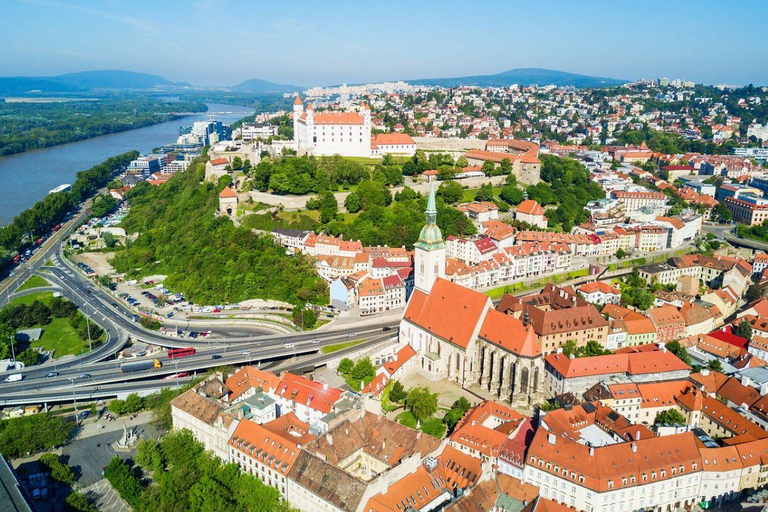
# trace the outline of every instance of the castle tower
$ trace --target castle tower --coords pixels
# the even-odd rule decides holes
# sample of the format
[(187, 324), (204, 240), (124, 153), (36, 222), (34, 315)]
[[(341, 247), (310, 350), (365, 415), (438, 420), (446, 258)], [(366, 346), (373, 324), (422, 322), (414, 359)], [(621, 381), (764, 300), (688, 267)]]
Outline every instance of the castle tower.
[(418, 240), (415, 245), (415, 288), (425, 293), (429, 293), (437, 277), (445, 277), (446, 249), (441, 232), (436, 223), (437, 213), (434, 186), (431, 182), (426, 213), (426, 223), (422, 229)]
[(294, 141), (297, 146), (297, 152), (299, 149), (299, 119), (301, 115), (304, 111), (304, 106), (300, 96), (297, 95), (293, 105), (293, 119)]

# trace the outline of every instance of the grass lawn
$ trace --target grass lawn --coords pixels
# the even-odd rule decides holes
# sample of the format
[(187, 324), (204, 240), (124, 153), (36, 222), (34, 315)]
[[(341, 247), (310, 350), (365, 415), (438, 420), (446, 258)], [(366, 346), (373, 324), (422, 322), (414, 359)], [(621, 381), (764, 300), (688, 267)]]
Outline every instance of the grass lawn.
[[(40, 339), (29, 344), (32, 348), (41, 347), (46, 351), (55, 350), (54, 356), (58, 358), (64, 355), (72, 354), (76, 355), (88, 351), (88, 342), (81, 340), (77, 332), (71, 325), (69, 319), (65, 318), (53, 318), (50, 324), (44, 326), (38, 325), (24, 329), (36, 328), (39, 327), (43, 329), (43, 333)], [(37, 300), (47, 305), (49, 305), (53, 298), (53, 292), (42, 292), (16, 298), (11, 301), (9, 306), (28, 305)]]
[(10, 306), (29, 305), (36, 301), (36, 300), (42, 302), (48, 306), (53, 298), (53, 292), (41, 292), (37, 293), (15, 298), (8, 304)]
[(322, 354), (329, 354), (350, 347), (357, 345), (366, 341), (361, 339), (361, 340), (350, 341), (348, 342), (344, 342), (332, 345), (323, 346), (321, 350)]
[(363, 386), (361, 388), (361, 381), (353, 378), (351, 375), (344, 375), (344, 378), (347, 384), (355, 391), (360, 392), (362, 388), (370, 383), (373, 379), (373, 377), (364, 379), (362, 382)]
[(272, 213), (256, 214), (247, 215), (243, 218), (242, 223), (245, 227), (271, 232), (274, 228), (281, 228), (301, 230), (312, 230), (319, 225), (319, 211), (312, 211), (288, 212), (282, 211), (273, 220)]
[(49, 282), (40, 276), (36, 275), (31, 275), (16, 291), (21, 291), (29, 289), (49, 286)]
[[(480, 188), (475, 188), (471, 189), (465, 189), (463, 192), (462, 202), (468, 202), (473, 201), (477, 192)], [(502, 187), (493, 187), (493, 191), (494, 197), (498, 197), (500, 193)]]
[[(423, 422), (418, 430), (438, 438), (442, 438), (445, 433), (446, 428), (441, 419), (434, 417)], [(400, 423), (411, 428), (416, 429), (417, 421), (410, 411), (406, 411), (397, 415), (396, 420)]]
[(69, 319), (65, 318), (53, 318), (50, 324), (43, 326), (36, 326), (43, 328), (43, 334), (39, 340), (31, 343), (32, 348), (41, 347), (46, 351), (55, 350), (54, 355), (56, 358), (70, 354), (77, 355), (88, 351), (88, 342), (81, 340), (76, 330), (70, 324)]

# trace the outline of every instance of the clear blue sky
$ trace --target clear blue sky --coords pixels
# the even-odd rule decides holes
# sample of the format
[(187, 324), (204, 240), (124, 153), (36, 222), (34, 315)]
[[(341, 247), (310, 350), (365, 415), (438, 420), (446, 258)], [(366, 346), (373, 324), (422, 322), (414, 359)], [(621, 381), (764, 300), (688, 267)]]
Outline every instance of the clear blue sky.
[(158, 74), (171, 80), (203, 85), (231, 85), (252, 77), (303, 86), (399, 79), (487, 74), (518, 67), (537, 67), (625, 79), (679, 77), (707, 83), (768, 84), (768, 1), (584, 0), (549, 1), (357, 0), (270, 1), (254, 0), (82, 0), (3, 0), (0, 36), (0, 75), (50, 75), (91, 69), (121, 69)]

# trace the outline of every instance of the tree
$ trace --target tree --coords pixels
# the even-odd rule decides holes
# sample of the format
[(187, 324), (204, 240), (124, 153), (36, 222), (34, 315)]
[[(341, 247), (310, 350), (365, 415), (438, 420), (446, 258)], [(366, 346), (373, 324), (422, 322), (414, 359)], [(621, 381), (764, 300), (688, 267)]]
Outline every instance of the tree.
[(436, 192), (436, 195), (442, 197), (445, 203), (452, 204), (457, 203), (463, 199), (463, 187), (458, 182), (449, 180), (441, 183)]
[(493, 201), (493, 187), (491, 183), (481, 185), (481, 186), (477, 191), (475, 197), (475, 201), (482, 202), (489, 202)]
[(471, 407), (471, 405), (465, 397), (461, 397), (452, 404), (451, 409), (444, 415), (443, 421), (449, 429), (452, 429)]
[(144, 490), (140, 479), (135, 476), (133, 469), (126, 461), (115, 455), (104, 470), (104, 475), (122, 498), (134, 509), (140, 509)]
[(389, 400), (393, 402), (400, 403), (405, 399), (407, 395), (405, 391), (404, 387), (400, 381), (394, 381), (391, 388), (389, 392)]
[(75, 476), (70, 466), (61, 462), (59, 456), (54, 453), (45, 453), (39, 457), (39, 463), (46, 468), (51, 471), (51, 477), (55, 480), (70, 485), (75, 482)]
[(491, 161), (487, 160), (483, 162), (483, 164), (481, 170), (486, 176), (491, 176), (495, 174), (496, 168), (495, 164)]
[(28, 367), (40, 364), (41, 360), (41, 357), (39, 352), (31, 348), (29, 348), (18, 354), (17, 359), (20, 362), (24, 363), (24, 365)]
[(123, 412), (127, 414), (130, 414), (138, 412), (143, 408), (143, 400), (139, 395), (135, 393), (130, 393), (126, 398), (124, 403)]
[(165, 465), (162, 453), (156, 441), (152, 439), (143, 439), (137, 446), (136, 463), (143, 467), (151, 469), (155, 471), (162, 470)]
[(570, 357), (572, 355), (576, 357), (579, 346), (578, 348), (576, 341), (572, 339), (567, 339), (561, 346), (562, 352), (566, 357)]
[(91, 498), (86, 494), (77, 491), (73, 491), (65, 499), (66, 510), (76, 512), (97, 512), (97, 509)]
[(689, 365), (691, 364), (690, 356), (685, 348), (676, 340), (666, 343), (666, 349), (668, 350), (686, 364)]
[(337, 369), (339, 373), (344, 374), (350, 374), (356, 364), (349, 358), (343, 358), (339, 363)]
[(676, 425), (683, 426), (687, 424), (687, 421), (684, 415), (675, 408), (670, 408), (659, 412), (656, 416), (654, 421), (654, 425), (668, 425), (672, 426)]
[(506, 202), (512, 205), (516, 205), (520, 204), (523, 200), (523, 191), (519, 189), (516, 185), (509, 184), (501, 188), (500, 194), (500, 198)]
[(107, 193), (98, 196), (94, 199), (91, 208), (91, 214), (95, 217), (104, 217), (117, 207), (117, 201), (114, 197)]
[(65, 502), (66, 508), (68, 511), (79, 512), (97, 512), (97, 509), (91, 498), (86, 494), (77, 491), (73, 491), (66, 497)]
[(294, 324), (305, 330), (314, 328), (317, 320), (317, 317), (313, 309), (304, 307), (293, 307), (292, 317)]
[(365, 357), (365, 358), (358, 360), (354, 367), (351, 371), (351, 377), (357, 381), (370, 381), (375, 376), (376, 370), (369, 357)]
[(733, 217), (731, 210), (721, 203), (719, 204), (713, 209), (712, 216), (717, 222), (723, 223), (727, 223), (731, 221)]
[(766, 286), (762, 286), (758, 284), (753, 284), (748, 287), (745, 297), (748, 303), (750, 303), (759, 299), (766, 295)]
[(707, 367), (710, 371), (714, 371), (722, 373), (723, 369), (722, 365), (719, 359), (713, 359), (708, 362)]
[(429, 389), (425, 387), (416, 387), (409, 391), (405, 402), (407, 407), (416, 419), (420, 422), (429, 419), (438, 409), (437, 394), (431, 393)]
[(356, 213), (360, 211), (363, 207), (362, 200), (360, 196), (357, 192), (353, 192), (348, 194), (345, 200), (345, 207), (349, 213)]
[(108, 248), (112, 248), (116, 245), (117, 241), (117, 240), (113, 233), (112, 233), (108, 231), (104, 231), (102, 234), (102, 238), (106, 247)]
[(624, 259), (628, 255), (626, 251), (624, 249), (620, 248), (616, 251), (615, 255), (617, 259)]
[(752, 326), (748, 320), (743, 319), (740, 323), (736, 324), (734, 331), (736, 335), (747, 339), (748, 340), (752, 340), (753, 332)]
[(30, 454), (60, 446), (66, 442), (75, 426), (72, 422), (62, 417), (48, 414), (38, 414), (36, 415), (0, 420), (0, 453), (7, 458), (14, 458), (24, 454)]

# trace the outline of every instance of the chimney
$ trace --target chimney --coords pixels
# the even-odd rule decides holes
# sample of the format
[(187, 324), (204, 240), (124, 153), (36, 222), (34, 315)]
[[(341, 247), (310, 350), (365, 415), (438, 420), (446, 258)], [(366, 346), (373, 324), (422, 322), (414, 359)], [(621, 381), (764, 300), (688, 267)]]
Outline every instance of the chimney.
[(556, 444), (556, 436), (553, 434), (551, 432), (548, 436), (548, 440), (549, 444), (554, 445)]
[(382, 450), (385, 450), (386, 448), (386, 440), (385, 438), (382, 442)]
[(637, 430), (636, 435), (636, 436), (635, 440), (639, 440), (641, 436), (640, 431), (641, 430)]
[(327, 382), (324, 382), (323, 385), (323, 390), (328, 390), (328, 386)]
[(332, 446), (333, 444), (333, 437), (331, 433), (328, 433), (326, 437), (327, 437), (327, 440), (328, 444)]
[(595, 447), (591, 446), (589, 448), (589, 453), (590, 457), (593, 457), (594, 455), (594, 448)]
[(637, 446), (636, 442), (632, 442), (634, 443), (631, 443), (631, 448), (633, 453), (637, 453)]

